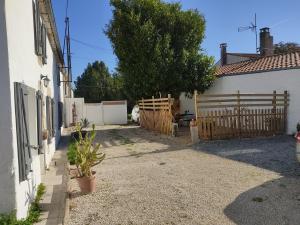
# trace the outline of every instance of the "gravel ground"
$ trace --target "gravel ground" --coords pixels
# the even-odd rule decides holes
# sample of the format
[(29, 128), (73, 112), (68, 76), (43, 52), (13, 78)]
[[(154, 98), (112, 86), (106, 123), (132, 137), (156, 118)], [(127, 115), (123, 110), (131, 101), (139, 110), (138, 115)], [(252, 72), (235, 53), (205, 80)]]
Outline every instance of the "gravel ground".
[(133, 126), (104, 126), (99, 128), (97, 135), (97, 141), (101, 143), (107, 156), (103, 163), (95, 167), (97, 174), (97, 192), (87, 195), (81, 195), (75, 179), (71, 179), (72, 195), (69, 225), (97, 225), (102, 224), (113, 225), (134, 224), (138, 225), (163, 224), (179, 224), (224, 225), (229, 224), (252, 225), (300, 225), (300, 171), (294, 157), (294, 140), (290, 137), (282, 137), (206, 142), (193, 146), (185, 145), (181, 138), (171, 138), (155, 134)]

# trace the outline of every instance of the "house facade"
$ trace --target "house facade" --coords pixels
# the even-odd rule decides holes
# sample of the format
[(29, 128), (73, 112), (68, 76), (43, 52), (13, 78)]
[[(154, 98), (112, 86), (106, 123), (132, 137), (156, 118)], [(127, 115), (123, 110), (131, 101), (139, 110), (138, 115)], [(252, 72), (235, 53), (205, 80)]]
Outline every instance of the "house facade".
[[(260, 54), (227, 53), (225, 44), (220, 44), (221, 52), (221, 58), (217, 64), (216, 79), (213, 85), (203, 94), (228, 94), (237, 93), (238, 89), (242, 93), (248, 93), (271, 94), (275, 89), (278, 93), (282, 93), (287, 90), (289, 94), (289, 103), (287, 117), (287, 134), (293, 134), (296, 130), (296, 126), (299, 121), (300, 123), (300, 103), (299, 99), (300, 93), (300, 52), (298, 51), (282, 54), (275, 55), (273, 47), (273, 38), (270, 34), (269, 28), (262, 28), (260, 31)], [(187, 111), (191, 113), (195, 113), (195, 106), (194, 99), (186, 98), (183, 93), (180, 97), (180, 103), (181, 113)]]
[(0, 104), (0, 178), (0, 213), (8, 213), (16, 209), (17, 218), (23, 218), (27, 216), (28, 208), (36, 193), (36, 188), (40, 184), (42, 175), (49, 165), (60, 138), (63, 125), (63, 108), (64, 98), (71, 96), (70, 84), (62, 81), (69, 81), (68, 76), (64, 70), (64, 62), (55, 23), (50, 0), (0, 0)]

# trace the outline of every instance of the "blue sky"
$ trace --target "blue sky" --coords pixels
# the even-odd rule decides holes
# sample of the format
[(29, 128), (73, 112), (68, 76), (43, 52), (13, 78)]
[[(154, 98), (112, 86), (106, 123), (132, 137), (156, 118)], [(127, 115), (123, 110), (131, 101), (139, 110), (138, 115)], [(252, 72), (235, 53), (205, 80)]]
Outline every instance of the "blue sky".
[[(271, 33), (274, 37), (274, 43), (291, 41), (300, 43), (300, 0), (246, 0), (180, 0), (183, 10), (196, 8), (205, 16), (206, 22), (206, 28), (205, 39), (201, 46), (208, 55), (214, 56), (217, 61), (219, 58), (219, 44), (225, 41), (228, 45), (228, 52), (255, 52), (255, 35), (251, 31), (247, 31), (240, 33), (236, 32), (239, 26), (248, 26), (253, 19), (255, 11), (257, 14), (257, 22), (258, 28), (267, 26), (271, 28)], [(68, 14), (70, 18), (70, 25), (72, 42), (71, 43), (73, 74), (73, 80), (82, 73), (87, 64), (96, 60), (103, 60), (112, 72), (116, 66), (117, 59), (113, 52), (110, 42), (103, 32), (106, 26), (109, 22), (112, 16), (112, 10), (109, 4), (109, 0), (69, 0)], [(61, 42), (63, 42), (66, 8), (66, 0), (52, 0), (56, 21)], [(88, 46), (77, 42), (80, 41), (88, 44)], [(167, 2), (179, 2), (170, 0)]]

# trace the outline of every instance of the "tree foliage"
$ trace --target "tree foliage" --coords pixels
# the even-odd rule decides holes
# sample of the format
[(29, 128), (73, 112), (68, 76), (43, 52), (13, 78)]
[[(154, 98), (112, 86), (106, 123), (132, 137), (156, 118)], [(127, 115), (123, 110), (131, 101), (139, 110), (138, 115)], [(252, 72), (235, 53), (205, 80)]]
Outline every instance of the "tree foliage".
[(274, 53), (277, 54), (281, 54), (293, 52), (298, 51), (300, 51), (300, 45), (297, 43), (293, 42), (289, 42), (283, 43), (285, 42), (279, 42), (279, 43), (274, 45)]
[(119, 74), (115, 74), (111, 75), (106, 65), (101, 61), (95, 61), (94, 63), (88, 64), (86, 68), (81, 76), (77, 77), (77, 80), (73, 83), (75, 83), (75, 89), (74, 93), (75, 97), (84, 97), (86, 102), (91, 103), (95, 103), (100, 102), (104, 100), (118, 100), (123, 97), (122, 92), (122, 87)]
[(196, 89), (202, 92), (210, 86), (214, 78), (213, 58), (206, 56), (200, 48), (200, 44), (203, 42), (205, 27), (205, 18), (196, 10), (182, 11), (180, 3), (165, 3), (160, 0), (111, 0), (111, 4), (113, 8), (113, 18), (107, 26), (105, 31), (111, 42), (115, 53), (119, 59), (118, 68), (122, 78), (124, 87), (124, 91), (129, 99), (133, 100), (137, 100), (143, 97), (150, 97), (161, 93), (164, 97), (169, 93), (176, 97), (182, 92), (192, 93)]

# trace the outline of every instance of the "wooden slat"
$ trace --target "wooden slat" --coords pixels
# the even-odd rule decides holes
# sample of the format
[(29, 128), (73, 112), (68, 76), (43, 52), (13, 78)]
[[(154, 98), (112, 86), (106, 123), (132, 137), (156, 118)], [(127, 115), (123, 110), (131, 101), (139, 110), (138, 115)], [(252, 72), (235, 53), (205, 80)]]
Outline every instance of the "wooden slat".
[[(160, 99), (155, 99), (155, 102), (161, 102), (165, 101), (168, 102), (168, 98), (158, 98)], [(151, 99), (144, 99), (137, 101), (140, 102), (153, 102), (153, 101), (152, 97)]]
[[(235, 97), (235, 99), (214, 99), (206, 100), (202, 98), (202, 99), (197, 101), (197, 103), (213, 103), (218, 102), (216, 103), (229, 102), (235, 102), (237, 101)], [(265, 98), (259, 99), (260, 98), (252, 99), (242, 99), (241, 97), (240, 101), (243, 102), (273, 102), (273, 99), (272, 98), (264, 99)], [(286, 100), (284, 98), (280, 99), (278, 97), (275, 101), (275, 103), (277, 102), (281, 102)]]
[[(219, 104), (221, 105), (202, 105), (201, 108), (222, 108), (220, 107), (225, 108), (223, 107), (228, 108), (234, 108), (239, 106), (235, 104), (223, 104), (225, 105)], [(270, 103), (271, 104), (240, 104), (240, 107), (271, 107), (274, 105)], [(276, 106), (281, 107), (285, 106), (285, 104), (283, 103), (278, 103), (280, 104), (276, 104)]]
[[(202, 95), (199, 95), (203, 98), (208, 98), (225, 97), (235, 97), (239, 95), (237, 94), (206, 94)], [(247, 93), (249, 94), (245, 93), (239, 93), (240, 97), (245, 96), (251, 97), (249, 96), (256, 97), (273, 97), (273, 94), (257, 94)], [(277, 92), (276, 96), (281, 97), (285, 97), (285, 94), (278, 94)], [(287, 96), (289, 96), (288, 94)]]

